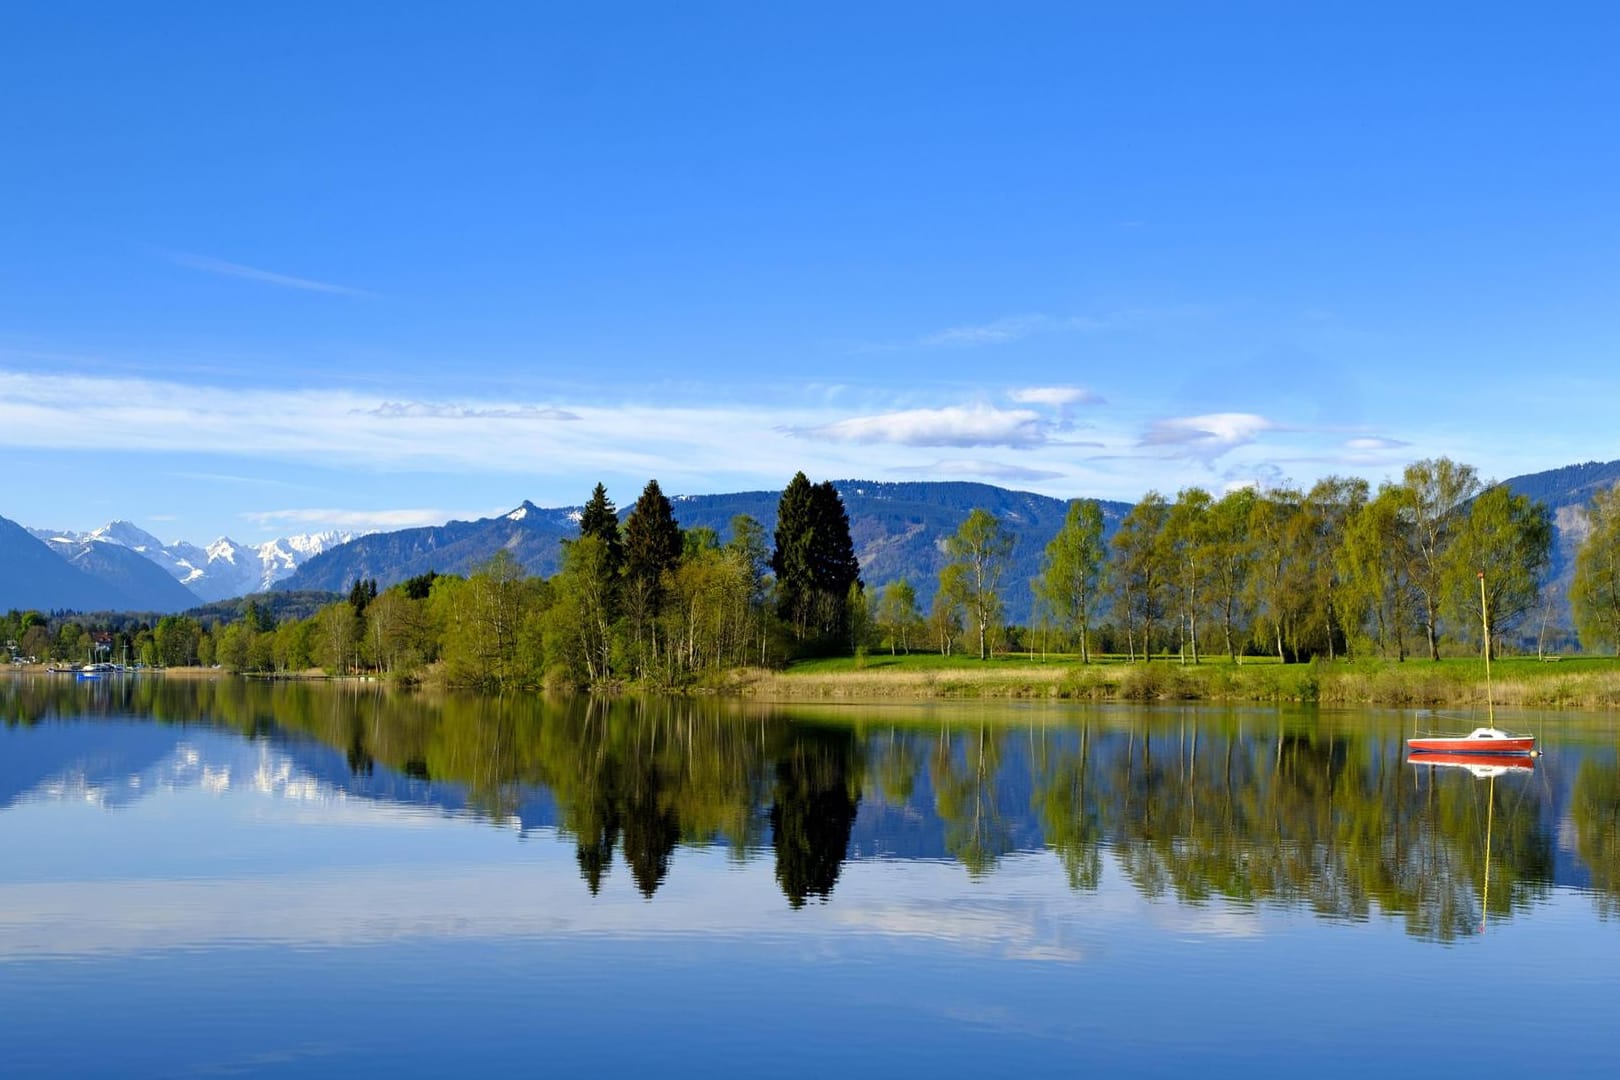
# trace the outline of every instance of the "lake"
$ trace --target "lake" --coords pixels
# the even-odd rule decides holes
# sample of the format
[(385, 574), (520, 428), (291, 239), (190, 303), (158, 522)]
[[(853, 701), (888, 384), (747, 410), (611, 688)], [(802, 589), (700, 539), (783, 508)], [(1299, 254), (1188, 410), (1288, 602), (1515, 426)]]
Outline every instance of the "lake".
[(415, 697), (366, 685), (0, 676), (0, 1068), (7, 1076), (436, 1075), (458, 1074), (727, 1076), (1280, 1075), (1613, 1074), (1612, 1013), (1620, 995), (1620, 724), (1612, 714), (1506, 715), (1507, 724), (1537, 731), (1547, 752), (1532, 767), (1487, 776), (1404, 761), (1412, 713), (1251, 708), (980, 704), (781, 707), (720, 700)]

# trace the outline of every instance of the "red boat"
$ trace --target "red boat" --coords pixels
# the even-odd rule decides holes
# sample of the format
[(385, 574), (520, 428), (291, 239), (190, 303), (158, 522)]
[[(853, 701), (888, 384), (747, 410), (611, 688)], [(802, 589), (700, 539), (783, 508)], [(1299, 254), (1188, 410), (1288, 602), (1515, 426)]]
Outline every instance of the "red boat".
[[(1505, 732), (1492, 726), (1476, 727), (1467, 735), (1421, 736), (1407, 739), (1409, 748), (1413, 753), (1443, 754), (1528, 756), (1535, 753), (1535, 736)], [(1494, 723), (1494, 713), (1490, 666), (1491, 632), (1488, 613), (1485, 576), (1482, 570), (1479, 574), (1482, 623), (1482, 637), (1488, 720)]]
[(1414, 737), (1407, 740), (1409, 748), (1414, 753), (1527, 756), (1534, 752), (1535, 736), (1510, 733), (1491, 727), (1478, 727), (1467, 735)]

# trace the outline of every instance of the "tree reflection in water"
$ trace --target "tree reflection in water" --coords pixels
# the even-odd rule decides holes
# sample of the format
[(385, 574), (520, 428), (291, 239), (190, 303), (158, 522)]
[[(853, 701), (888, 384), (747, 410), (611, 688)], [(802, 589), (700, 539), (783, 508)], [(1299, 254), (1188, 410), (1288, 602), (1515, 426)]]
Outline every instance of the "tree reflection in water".
[[(316, 740), (335, 755), (333, 783), (432, 803), (453, 791), (460, 806), (496, 821), (555, 827), (574, 842), (581, 880), (594, 896), (611, 876), (616, 852), (639, 893), (651, 898), (675, 870), (681, 846), (725, 846), (738, 861), (773, 855), (777, 882), (791, 908), (832, 897), (850, 853), (952, 858), (974, 877), (991, 874), (1010, 851), (1050, 849), (1073, 890), (1091, 893), (1113, 875), (1147, 898), (1292, 906), (1331, 920), (1397, 915), (1412, 935), (1447, 942), (1476, 930), (1486, 894), (1492, 920), (1522, 912), (1548, 897), (1555, 869), (1553, 821), (1572, 821), (1577, 853), (1603, 916), (1620, 910), (1620, 780), (1612, 746), (1566, 752), (1576, 775), (1567, 807), (1552, 805), (1559, 789), (1542, 775), (1509, 776), (1490, 786), (1459, 770), (1418, 769), (1405, 763), (1400, 733), (1363, 720), (1336, 722), (1264, 711), (1080, 709), (1028, 726), (1010, 712), (955, 725), (924, 709), (878, 725), (856, 710), (819, 714), (712, 699), (469, 697), (394, 694), (370, 685), (128, 679), (86, 684), (63, 679), (15, 678), (0, 682), (0, 714), (12, 726), (101, 717), (221, 725), (253, 738), (279, 740), (295, 755)], [(1486, 892), (1485, 821), (1493, 819)]]

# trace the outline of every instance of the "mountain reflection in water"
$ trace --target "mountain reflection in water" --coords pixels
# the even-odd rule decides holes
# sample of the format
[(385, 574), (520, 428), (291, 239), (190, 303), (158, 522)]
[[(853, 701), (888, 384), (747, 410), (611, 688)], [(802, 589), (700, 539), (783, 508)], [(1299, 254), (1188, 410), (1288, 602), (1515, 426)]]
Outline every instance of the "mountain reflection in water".
[[(723, 847), (739, 863), (768, 858), (788, 906), (832, 902), (849, 859), (954, 860), (972, 877), (992, 876), (1011, 853), (1052, 850), (1073, 890), (1096, 891), (1108, 865), (1141, 896), (1197, 906), (1215, 900), (1293, 908), (1333, 921), (1395, 915), (1414, 937), (1447, 942), (1475, 932), (1488, 895), (1492, 923), (1531, 911), (1559, 884), (1587, 890), (1604, 918), (1620, 910), (1620, 787), (1612, 740), (1558, 739), (1543, 766), (1485, 784), (1465, 772), (1407, 765), (1395, 714), (1281, 714), (1274, 710), (966, 707), (789, 708), (707, 699), (425, 697), (354, 685), (134, 679), (86, 684), (42, 678), (0, 680), (0, 712), (10, 729), (0, 766), (0, 810), (42, 799), (82, 799), (113, 808), (173, 786), (251, 783), (299, 798), (338, 795), (513, 825), (523, 834), (553, 828), (573, 842), (582, 886), (596, 895), (610, 874), (625, 873), (649, 900), (680, 870), (682, 849)], [(200, 760), (185, 735), (197, 725), (239, 734), (255, 752), (236, 763)], [(1493, 819), (1487, 864), (1485, 823)]]

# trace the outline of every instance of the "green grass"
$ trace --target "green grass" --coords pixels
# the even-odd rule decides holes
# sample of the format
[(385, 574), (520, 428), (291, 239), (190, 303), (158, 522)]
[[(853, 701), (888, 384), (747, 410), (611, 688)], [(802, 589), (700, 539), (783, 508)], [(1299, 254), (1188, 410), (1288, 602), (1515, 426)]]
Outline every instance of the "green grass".
[[(1281, 665), (1273, 659), (1247, 658), (1237, 665), (1223, 657), (1192, 665), (1170, 658), (1132, 664), (1119, 657), (1094, 657), (1092, 664), (1081, 664), (1075, 656), (1003, 655), (982, 662), (974, 657), (916, 653), (897, 656), (881, 654), (800, 661), (784, 672), (751, 672), (737, 684), (743, 691), (779, 700), (997, 698), (1150, 701), (1309, 702), (1395, 706), (1484, 706), (1488, 687), (1478, 658), (1331, 661)], [(1620, 708), (1620, 660), (1598, 657), (1570, 658), (1551, 663), (1518, 656), (1492, 662), (1491, 697), (1498, 706)]]

